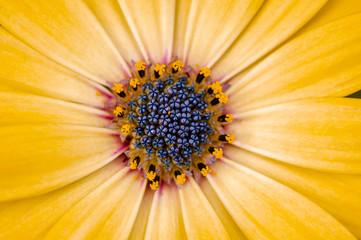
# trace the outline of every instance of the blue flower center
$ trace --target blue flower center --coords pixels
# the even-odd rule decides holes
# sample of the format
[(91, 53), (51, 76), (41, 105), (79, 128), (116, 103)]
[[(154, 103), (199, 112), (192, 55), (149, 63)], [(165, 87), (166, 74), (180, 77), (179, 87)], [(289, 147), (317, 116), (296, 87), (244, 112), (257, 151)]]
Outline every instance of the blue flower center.
[(148, 65), (141, 61), (136, 64), (137, 71), (133, 73), (131, 78), (116, 84), (112, 88), (116, 97), (114, 101), (108, 104), (115, 115), (114, 122), (121, 128), (121, 140), (130, 142), (130, 150), (126, 152), (129, 158), (129, 168), (142, 170), (150, 182), (150, 187), (154, 190), (158, 188), (161, 180), (169, 182), (173, 179), (179, 185), (186, 181), (186, 176), (196, 175), (200, 173), (204, 176), (211, 172), (209, 165), (222, 155), (223, 142), (230, 142), (234, 141), (234, 135), (223, 134), (223, 125), (232, 121), (232, 115), (224, 113), (224, 104), (229, 98), (222, 92), (222, 88), (219, 82), (210, 84), (210, 70), (206, 68), (201, 68), (198, 74), (191, 68), (184, 70), (182, 61), (176, 60), (166, 67), (164, 64)]
[(211, 135), (215, 134), (210, 117), (213, 112), (207, 109), (209, 103), (205, 98), (207, 93), (205, 89), (196, 89), (193, 82), (191, 82), (186, 74), (180, 74), (176, 76), (166, 75), (156, 81), (147, 81), (141, 88), (143, 94), (134, 97), (132, 105), (127, 105), (128, 117), (129, 122), (136, 126), (136, 133), (132, 143), (135, 149), (140, 150), (144, 149), (147, 156), (146, 159), (157, 158), (158, 161), (166, 170), (171, 171), (171, 163), (181, 168), (189, 168), (192, 154), (200, 156), (205, 150), (206, 145), (211, 143)]

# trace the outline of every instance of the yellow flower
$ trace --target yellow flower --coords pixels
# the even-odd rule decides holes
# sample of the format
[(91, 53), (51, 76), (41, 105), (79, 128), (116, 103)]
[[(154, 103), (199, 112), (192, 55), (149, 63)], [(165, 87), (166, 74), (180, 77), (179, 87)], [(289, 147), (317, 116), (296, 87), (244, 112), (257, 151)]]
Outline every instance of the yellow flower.
[[(351, 0), (240, 0), (236, 1), (114, 0), (0, 0), (0, 105), (0, 239), (277, 239), (361, 239), (361, 100), (345, 97), (361, 89), (361, 1)], [(113, 113), (106, 110), (114, 97), (109, 89), (124, 78), (130, 78), (133, 70), (144, 70), (147, 64), (167, 64), (176, 59), (183, 60), (177, 69), (211, 69), (211, 79), (220, 83), (224, 93), (219, 93), (219, 100), (226, 103), (227, 134), (237, 136), (222, 149), (223, 157), (210, 166), (202, 165), (201, 169), (206, 177), (177, 174), (177, 184), (161, 182), (157, 174), (149, 184), (140, 171), (139, 159), (132, 155), (131, 171), (126, 165), (127, 142), (119, 138), (120, 130), (112, 127)], [(209, 70), (201, 70), (206, 78)], [(132, 62), (145, 61), (135, 66)]]

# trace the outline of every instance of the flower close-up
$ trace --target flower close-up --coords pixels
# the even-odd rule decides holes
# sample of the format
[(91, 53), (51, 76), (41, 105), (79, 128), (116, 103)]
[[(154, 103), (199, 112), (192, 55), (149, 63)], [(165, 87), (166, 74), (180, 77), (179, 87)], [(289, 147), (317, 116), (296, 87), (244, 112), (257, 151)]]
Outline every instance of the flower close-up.
[(361, 0), (80, 0), (0, 0), (0, 239), (168, 239), (361, 239)]

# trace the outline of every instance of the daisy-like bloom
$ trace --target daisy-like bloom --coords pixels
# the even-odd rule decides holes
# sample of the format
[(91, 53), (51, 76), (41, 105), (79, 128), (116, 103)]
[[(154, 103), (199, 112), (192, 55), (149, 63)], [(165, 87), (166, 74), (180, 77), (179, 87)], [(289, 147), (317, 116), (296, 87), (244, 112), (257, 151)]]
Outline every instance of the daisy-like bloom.
[(361, 99), (345, 98), (361, 89), (361, 0), (242, 0), (236, 1), (176, 0), (0, 0), (0, 125), (0, 239), (358, 239), (361, 235)]

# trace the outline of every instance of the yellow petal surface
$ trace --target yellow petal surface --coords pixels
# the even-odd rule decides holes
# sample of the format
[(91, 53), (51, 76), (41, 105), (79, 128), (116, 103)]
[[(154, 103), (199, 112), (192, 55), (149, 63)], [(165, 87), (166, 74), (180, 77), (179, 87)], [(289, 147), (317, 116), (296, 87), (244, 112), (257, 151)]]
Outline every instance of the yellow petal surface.
[(0, 27), (0, 63), (2, 67), (0, 73), (0, 90), (10, 90), (27, 92), (62, 99), (68, 101), (76, 102), (99, 107), (105, 106), (103, 102), (105, 98), (101, 96), (96, 96), (96, 91), (104, 91), (103, 87), (91, 85), (89, 81), (83, 77), (57, 64), (25, 45), (4, 29)]
[(361, 138), (359, 137), (361, 133), (361, 100), (348, 98), (326, 98), (324, 99), (310, 99), (281, 104), (251, 112), (240, 120), (233, 123), (230, 127), (229, 131), (236, 134), (237, 138), (234, 144), (272, 158), (288, 163), (329, 172), (350, 173), (361, 174)]
[(305, 32), (332, 21), (337, 19), (343, 17), (361, 12), (361, 3), (360, 1), (350, 0), (328, 0), (327, 2), (321, 10), (299, 31), (294, 35), (297, 36), (304, 33)]
[(56, 189), (72, 182), (100, 168), (115, 158), (123, 151), (126, 146), (122, 146), (118, 136), (114, 135), (114, 132), (108, 129), (62, 124), (31, 124), (2, 126), (0, 129), (0, 197), (0, 201), (35, 196)]
[(243, 70), (259, 59), (292, 35), (313, 17), (325, 3), (328, 0), (309, 0), (305, 1), (293, 0), (267, 0), (260, 10), (245, 31), (245, 32), (240, 35), (232, 46), (227, 51), (227, 52), (214, 67), (213, 72), (215, 78), (222, 78), (223, 81), (227, 80), (239, 72)]
[[(211, 204), (216, 213), (220, 219), (228, 234), (231, 240), (232, 239), (247, 239), (238, 226), (231, 215), (225, 207), (224, 205), (217, 194), (214, 190), (209, 182), (209, 181), (204, 178), (203, 180), (202, 178), (199, 184), (202, 191), (207, 198), (208, 200)], [(217, 173), (212, 173), (216, 175)]]
[(359, 44), (361, 40), (361, 14), (357, 14), (337, 20), (314, 30), (310, 31), (295, 39), (276, 51), (232, 85), (227, 93), (230, 94), (229, 105), (238, 112), (242, 112), (253, 109), (273, 104), (299, 99), (312, 97), (335, 96), (345, 96), (354, 92), (361, 88), (361, 45)]
[(130, 1), (124, 0), (118, 0), (125, 17), (142, 53), (146, 58), (158, 63), (166, 63), (170, 60), (172, 52), (174, 24), (175, 0), (134, 0)]
[(109, 119), (113, 117), (109, 113), (93, 108), (82, 105), (46, 97), (24, 93), (14, 92), (0, 92), (0, 126), (18, 124), (41, 123), (57, 123), (92, 126), (102, 127), (110, 123)]
[(102, 27), (85, 3), (80, 0), (49, 1), (35, 0), (1, 0), (0, 20), (3, 27), (25, 42), (30, 45), (35, 49), (61, 64), (86, 76), (95, 81), (101, 83), (117, 81), (126, 73), (126, 65)]
[[(185, 43), (183, 51), (184, 60), (188, 63), (193, 66), (197, 64), (211, 66), (227, 49), (248, 24), (261, 6), (264, 0), (228, 0), (224, 1), (210, 0), (198, 0), (192, 2), (189, 10), (189, 14), (186, 19), (181, 20), (183, 27), (187, 28), (184, 38)], [(176, 51), (173, 55), (179, 55)], [(182, 26), (179, 31), (183, 32)]]
[(151, 240), (164, 239), (185, 239), (186, 236), (181, 208), (179, 195), (177, 187), (174, 185), (170, 186), (167, 184), (163, 184), (161, 188), (157, 191), (154, 197), (148, 221), (145, 237), (145, 239)]
[(102, 25), (107, 32), (112, 41), (117, 48), (118, 51), (124, 59), (125, 61), (129, 62), (132, 60), (137, 61), (142, 59), (141, 54), (131, 31), (121, 10), (117, 0), (107, 0), (103, 1), (93, 0), (85, 0), (85, 1), (91, 9)]
[(186, 59), (185, 58), (184, 52), (185, 46), (185, 38), (187, 30), (187, 25), (190, 12), (189, 10), (191, 7), (192, 1), (176, 1), (175, 12), (175, 18), (174, 37), (173, 54), (174, 56), (179, 58), (182, 60)]
[(198, 239), (230, 239), (221, 221), (218, 217), (211, 205), (206, 198), (202, 192), (200, 188), (193, 178), (188, 178), (186, 183), (182, 187), (179, 191), (180, 196), (180, 200), (187, 237), (189, 240)]
[(225, 150), (227, 158), (238, 163), (274, 179), (295, 190), (311, 200), (327, 211), (349, 229), (356, 237), (361, 238), (361, 176), (357, 175), (345, 175), (341, 174), (325, 173), (297, 167), (264, 157), (260, 155), (246, 151), (236, 147), (227, 147)]
[(17, 201), (0, 203), (0, 238), (9, 240), (26, 239), (43, 239), (49, 230), (70, 208), (105, 182), (125, 166), (121, 162), (117, 160), (110, 163), (97, 171), (82, 179), (58, 190), (36, 197)]
[(137, 216), (134, 222), (132, 230), (128, 238), (129, 240), (133, 240), (144, 239), (147, 227), (149, 217), (152, 205), (152, 203), (154, 196), (154, 191), (149, 188), (146, 188)]
[(344, 227), (328, 213), (310, 201), (291, 189), (271, 179), (230, 161), (223, 160), (226, 162), (219, 162), (213, 168), (217, 172), (217, 176), (208, 175), (207, 177), (222, 201), (241, 229), (249, 239), (355, 239)]
[(59, 220), (50, 230), (44, 239), (127, 239), (131, 230), (139, 208), (144, 192), (146, 185), (146, 181), (139, 179), (134, 181), (134, 176), (139, 172), (132, 172), (131, 174), (127, 168), (121, 171), (110, 178), (95, 190), (89, 194), (76, 204), (63, 216)]

